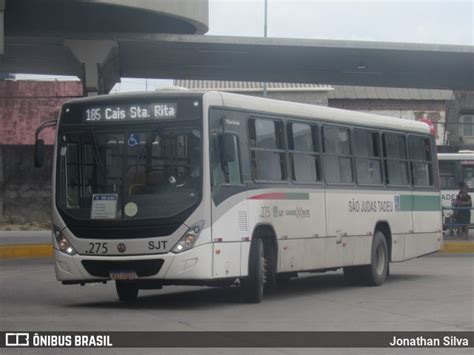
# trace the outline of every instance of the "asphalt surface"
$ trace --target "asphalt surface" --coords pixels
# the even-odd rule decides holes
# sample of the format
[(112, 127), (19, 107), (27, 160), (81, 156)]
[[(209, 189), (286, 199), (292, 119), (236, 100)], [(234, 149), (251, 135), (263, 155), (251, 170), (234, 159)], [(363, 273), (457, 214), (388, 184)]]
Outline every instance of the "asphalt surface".
[[(382, 287), (354, 287), (345, 285), (341, 271), (322, 274), (305, 274), (291, 281), (286, 288), (267, 295), (262, 304), (248, 304), (241, 302), (237, 288), (166, 287), (161, 290), (140, 291), (139, 300), (134, 306), (118, 303), (113, 283), (83, 286), (64, 286), (55, 280), (53, 264), (48, 260), (1, 261), (0, 266), (0, 330), (28, 330), (32, 331), (61, 330), (103, 331), (110, 330), (210, 331), (227, 330), (233, 331), (268, 330), (322, 330), (391, 330), (453, 331), (474, 330), (474, 257), (470, 255), (431, 256), (391, 265), (391, 275)], [(192, 351), (181, 349), (143, 349), (135, 353), (252, 354), (301, 353), (358, 354), (439, 353), (471, 353), (461, 349), (308, 349), (248, 349), (244, 350), (226, 349), (197, 349)], [(103, 353), (130, 353), (130, 349), (99, 350)], [(91, 349), (75, 349), (67, 353), (90, 353)], [(10, 353), (28, 353), (28, 350), (18, 349)], [(65, 353), (60, 351), (49, 350), (44, 353)]]
[(52, 240), (51, 231), (0, 231), (0, 245), (10, 245), (33, 244), (51, 244)]

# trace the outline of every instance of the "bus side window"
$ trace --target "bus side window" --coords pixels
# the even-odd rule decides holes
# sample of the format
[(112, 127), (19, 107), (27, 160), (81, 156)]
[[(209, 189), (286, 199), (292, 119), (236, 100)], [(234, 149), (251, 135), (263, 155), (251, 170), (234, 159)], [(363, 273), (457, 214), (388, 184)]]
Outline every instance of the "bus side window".
[(238, 136), (232, 135), (236, 154), (235, 160), (227, 162), (222, 162), (221, 159), (219, 141), (219, 134), (213, 132), (211, 135), (210, 153), (211, 157), (211, 182), (213, 187), (217, 187), (224, 184), (234, 185), (238, 185), (242, 184), (242, 181), (240, 167), (240, 160), (239, 145), (237, 137)]
[(258, 181), (282, 181), (287, 179), (286, 168), (286, 153), (284, 139), (284, 128), (283, 124), (280, 120), (264, 119), (249, 119), (249, 136), (251, 160), (251, 170), (253, 179)]
[(350, 131), (348, 128), (333, 126), (323, 126), (323, 150), (325, 154), (324, 159), (324, 172), (327, 183), (340, 184), (350, 184), (353, 182), (352, 163), (352, 154), (350, 140)]
[(412, 181), (414, 186), (434, 186), (432, 160), (431, 147), (431, 143), (429, 138), (417, 136), (409, 136), (409, 147), (412, 176)]
[(473, 190), (474, 188), (474, 168), (473, 166), (469, 166), (463, 165), (462, 169), (462, 173), (463, 181), (467, 186), (469, 190)]
[(408, 160), (406, 148), (406, 138), (403, 134), (387, 133), (382, 134), (383, 140), (383, 144), (384, 160), (386, 181), (388, 185), (395, 186), (405, 186), (409, 185), (409, 179)]
[(294, 122), (289, 122), (287, 125), (289, 158), (290, 158), (290, 166), (292, 173), (292, 179), (297, 182), (309, 183), (314, 182), (321, 181), (322, 177), (319, 150), (318, 133), (317, 126), (304, 123)]
[(379, 185), (383, 184), (382, 177), (382, 169), (381, 156), (378, 132), (360, 129), (355, 128), (353, 133), (354, 135), (354, 149), (356, 172), (358, 183), (362, 185)]
[(452, 190), (456, 190), (458, 186), (457, 185), (458, 182), (456, 178), (456, 161), (444, 160), (440, 160), (439, 163), (440, 175), (441, 185), (441, 189)]

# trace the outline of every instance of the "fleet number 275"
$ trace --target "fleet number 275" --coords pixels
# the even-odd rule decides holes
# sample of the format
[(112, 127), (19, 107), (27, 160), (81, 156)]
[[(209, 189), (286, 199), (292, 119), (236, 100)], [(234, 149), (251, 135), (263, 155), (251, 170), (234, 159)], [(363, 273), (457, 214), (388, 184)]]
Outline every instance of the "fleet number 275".
[(88, 248), (86, 249), (86, 253), (89, 254), (106, 254), (108, 251), (108, 243), (100, 243), (98, 242), (94, 243), (90, 242), (92, 243), (88, 243)]
[(260, 218), (270, 218), (271, 214), (270, 213), (270, 207), (268, 206), (262, 206), (260, 210)]

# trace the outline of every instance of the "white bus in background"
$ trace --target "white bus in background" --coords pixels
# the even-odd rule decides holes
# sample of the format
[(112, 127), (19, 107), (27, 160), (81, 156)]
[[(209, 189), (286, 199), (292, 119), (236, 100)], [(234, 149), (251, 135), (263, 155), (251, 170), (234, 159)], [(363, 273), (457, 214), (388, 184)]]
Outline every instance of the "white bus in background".
[[(442, 207), (451, 207), (459, 191), (459, 183), (465, 183), (467, 186), (472, 199), (474, 200), (474, 151), (465, 150), (457, 153), (438, 153), (439, 168), (440, 172), (441, 195)], [(453, 212), (450, 210), (444, 210), (444, 218), (452, 216)], [(471, 213), (471, 223), (474, 223), (474, 213)]]
[[(53, 190), (53, 237), (56, 277), (66, 285), (115, 280), (119, 299), (129, 301), (136, 299), (139, 289), (160, 288), (165, 285), (239, 285), (247, 301), (260, 302), (265, 287), (272, 287), (304, 271), (324, 271), (343, 268), (345, 277), (351, 284), (382, 285), (388, 273), (389, 262), (399, 262), (440, 250), (442, 235), (439, 180), (434, 138), (426, 124), (364, 113), (216, 92), (168, 92), (113, 95), (73, 100), (63, 105), (57, 128)], [(42, 142), (38, 140), (35, 161), (40, 164)]]

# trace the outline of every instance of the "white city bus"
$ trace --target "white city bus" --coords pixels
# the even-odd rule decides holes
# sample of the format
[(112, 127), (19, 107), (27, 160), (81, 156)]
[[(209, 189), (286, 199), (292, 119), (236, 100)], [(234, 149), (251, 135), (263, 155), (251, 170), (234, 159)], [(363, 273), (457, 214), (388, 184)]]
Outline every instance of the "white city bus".
[[(438, 156), (440, 175), (441, 197), (442, 206), (447, 208), (452, 207), (457, 195), (459, 192), (459, 184), (464, 183), (467, 185), (469, 193), (474, 200), (474, 151), (461, 151), (457, 153), (439, 153)], [(446, 209), (443, 218), (446, 223), (450, 222), (456, 225), (456, 221), (450, 219), (453, 214), (453, 210)], [(474, 214), (471, 212), (471, 224), (474, 224)]]
[(160, 288), (164, 285), (240, 285), (245, 301), (261, 302), (264, 287), (272, 287), (304, 271), (324, 271), (342, 268), (349, 283), (381, 285), (387, 276), (389, 264), (435, 252), (440, 249), (442, 234), (438, 169), (434, 140), (426, 124), (357, 112), (216, 92), (169, 92), (102, 96), (69, 101), (63, 106), (57, 127), (53, 190), (53, 236), (56, 277), (66, 285), (115, 280), (119, 300), (129, 301), (136, 298), (139, 289)]

